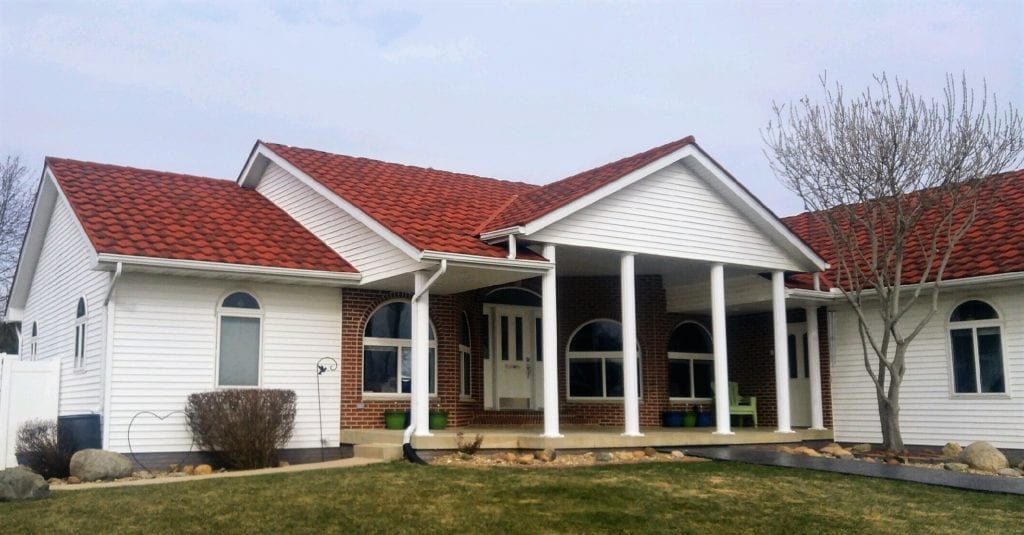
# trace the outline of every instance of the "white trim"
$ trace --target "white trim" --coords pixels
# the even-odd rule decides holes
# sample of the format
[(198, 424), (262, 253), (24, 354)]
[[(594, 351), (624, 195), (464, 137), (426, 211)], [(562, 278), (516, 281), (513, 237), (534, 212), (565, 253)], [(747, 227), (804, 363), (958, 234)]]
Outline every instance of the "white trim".
[(419, 261), (447, 260), (454, 265), (485, 266), (495, 269), (500, 269), (541, 273), (554, 267), (554, 263), (546, 260), (529, 260), (511, 259), (504, 257), (491, 257), (426, 250), (419, 255)]
[[(214, 389), (251, 388), (260, 388), (263, 384), (264, 345), (263, 340), (265, 328), (265, 308), (263, 304), (253, 291), (247, 288), (239, 288), (235, 287), (219, 295), (216, 310), (216, 329), (214, 375)], [(222, 320), (223, 317), (246, 318), (255, 318), (259, 320), (258, 348), (257, 357), (257, 383), (253, 385), (222, 385), (219, 380)], [(254, 299), (259, 307), (255, 312), (251, 309), (228, 307), (223, 305), (224, 299), (236, 293), (245, 293)]]
[(54, 181), (49, 180), (45, 170), (40, 176), (27, 229), (23, 241), (4, 313), (4, 321), (24, 321), (23, 314), (29, 291), (43, 247), (43, 242), (56, 205), (58, 187)]
[(501, 239), (513, 234), (522, 234), (522, 226), (511, 226), (513, 227), (508, 227), (491, 231), (484, 232), (480, 234), (480, 239), (485, 242), (498, 241)]
[[(997, 306), (987, 299), (972, 296), (961, 299), (955, 302), (946, 315), (945, 322), (945, 339), (948, 373), (950, 400), (1012, 399), (1009, 366), (1006, 342), (1004, 334), (1006, 332), (1003, 312)], [(995, 327), (999, 329), (1000, 347), (1004, 388), (1004, 392), (981, 392), (981, 382), (980, 355), (978, 351), (978, 329)], [(974, 364), (976, 392), (957, 392), (954, 366), (951, 330), (970, 330), (972, 335), (972, 353)], [(997, 319), (962, 321), (953, 322), (950, 318), (953, 312), (960, 306), (970, 301), (978, 301), (990, 306), (997, 315)]]
[(136, 266), (163, 269), (176, 269), (214, 273), (232, 273), (244, 275), (293, 278), (314, 281), (342, 283), (355, 283), (361, 280), (362, 275), (358, 273), (324, 271), (239, 264), (203, 261), (171, 259), (155, 257), (137, 256), (107, 253), (99, 253), (97, 262), (115, 264), (120, 262), (127, 266)]
[[(277, 154), (262, 142), (258, 142), (242, 171), (251, 173), (256, 168), (252, 162), (255, 158), (264, 157), (284, 169), (326, 199), (333, 203), (410, 257), (414, 259), (418, 258), (420, 251), (398, 235), (317, 180), (290, 163), (287, 159)], [(239, 177), (239, 184), (245, 184), (255, 188), (258, 184), (244, 174)]]

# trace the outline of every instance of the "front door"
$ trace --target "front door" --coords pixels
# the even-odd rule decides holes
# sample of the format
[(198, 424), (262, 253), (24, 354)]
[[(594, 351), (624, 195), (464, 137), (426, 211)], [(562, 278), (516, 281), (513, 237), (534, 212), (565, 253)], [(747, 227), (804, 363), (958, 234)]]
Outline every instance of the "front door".
[(489, 315), (493, 334), (491, 346), (491, 370), (493, 377), (489, 383), (490, 391), (487, 395), (489, 408), (506, 409), (537, 409), (543, 406), (538, 391), (538, 385), (542, 385), (541, 374), (541, 364), (537, 359), (539, 312), (531, 307), (509, 306), (495, 306)]
[(788, 337), (789, 381), (791, 425), (795, 427), (809, 427), (811, 423), (810, 398), (809, 361), (807, 350), (808, 341), (806, 323), (788, 324)]

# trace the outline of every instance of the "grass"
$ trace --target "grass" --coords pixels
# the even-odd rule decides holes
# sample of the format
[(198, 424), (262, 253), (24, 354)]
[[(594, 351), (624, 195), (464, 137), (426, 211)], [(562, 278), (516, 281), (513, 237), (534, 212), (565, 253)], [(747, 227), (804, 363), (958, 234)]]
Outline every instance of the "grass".
[(1024, 522), (1024, 497), (997, 495), (827, 473), (719, 462), (615, 465), (569, 469), (543, 469), (427, 467), (396, 463), (344, 469), (121, 488), (54, 492), (48, 501), (0, 504), (0, 531), (5, 533), (212, 532), (281, 533), (363, 532), (526, 533), (562, 532), (783, 533), (1017, 533)]

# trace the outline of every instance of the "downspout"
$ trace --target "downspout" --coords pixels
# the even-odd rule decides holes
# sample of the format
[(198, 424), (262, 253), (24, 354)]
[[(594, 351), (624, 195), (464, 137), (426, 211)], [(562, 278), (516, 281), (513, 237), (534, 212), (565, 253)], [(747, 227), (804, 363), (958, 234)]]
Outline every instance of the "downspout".
[(102, 441), (102, 449), (109, 449), (110, 424), (109, 419), (112, 390), (113, 343), (114, 325), (115, 304), (112, 300), (115, 287), (123, 271), (123, 262), (117, 262), (115, 270), (110, 282), (109, 288), (104, 300), (104, 305), (106, 310), (105, 317), (106, 338), (104, 346), (105, 352), (104, 383), (104, 396), (101, 411)]
[[(406, 429), (403, 434), (403, 455), (410, 461), (417, 464), (428, 464), (416, 453), (411, 444), (411, 438), (416, 426), (414, 421), (410, 421), (410, 425)], [(427, 281), (423, 287), (412, 296), (410, 305), (414, 305), (418, 301), (447, 270), (447, 259), (441, 259), (440, 268)]]

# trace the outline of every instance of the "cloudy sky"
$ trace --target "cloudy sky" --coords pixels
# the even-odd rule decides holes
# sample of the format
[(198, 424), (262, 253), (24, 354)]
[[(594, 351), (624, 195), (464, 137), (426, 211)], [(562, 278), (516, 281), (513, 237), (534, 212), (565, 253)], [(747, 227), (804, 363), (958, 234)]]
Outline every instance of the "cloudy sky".
[(711, 2), (281, 2), (58, 2), (0, 0), (0, 154), (19, 154), (38, 172), (45, 154), (234, 179), (256, 139), (541, 184), (689, 134), (781, 216), (801, 211), (799, 201), (778, 185), (766, 162), (760, 133), (771, 117), (771, 103), (820, 96), (819, 75), (859, 91), (880, 71), (901, 76), (922, 94), (938, 94), (947, 73), (964, 73), (973, 84), (985, 82), (1001, 101), (1024, 106), (1024, 3), (1017, 0), (976, 2)]

